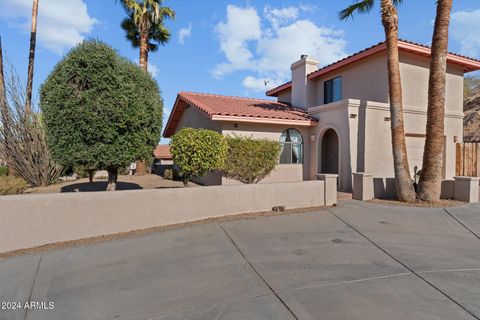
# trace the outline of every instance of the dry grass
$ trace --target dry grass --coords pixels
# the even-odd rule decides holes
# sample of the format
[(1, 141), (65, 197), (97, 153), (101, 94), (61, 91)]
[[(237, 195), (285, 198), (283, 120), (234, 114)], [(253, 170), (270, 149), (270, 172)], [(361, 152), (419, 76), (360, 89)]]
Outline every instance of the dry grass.
[(25, 180), (21, 179), (23, 178), (8, 176), (0, 176), (0, 195), (15, 195), (20, 194), (26, 190), (28, 186)]

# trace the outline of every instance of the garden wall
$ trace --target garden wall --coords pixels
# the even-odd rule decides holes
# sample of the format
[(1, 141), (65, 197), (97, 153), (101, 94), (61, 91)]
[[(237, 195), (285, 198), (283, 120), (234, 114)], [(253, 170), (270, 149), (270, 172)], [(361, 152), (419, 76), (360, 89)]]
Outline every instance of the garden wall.
[(136, 190), (130, 191), (25, 195), (0, 197), (0, 252), (5, 252), (59, 242), (99, 236), (211, 218), (251, 212), (269, 211), (275, 206), (284, 206), (288, 209), (329, 205), (336, 203), (336, 177), (333, 181), (310, 181), (286, 183), (182, 188), (152, 190)]

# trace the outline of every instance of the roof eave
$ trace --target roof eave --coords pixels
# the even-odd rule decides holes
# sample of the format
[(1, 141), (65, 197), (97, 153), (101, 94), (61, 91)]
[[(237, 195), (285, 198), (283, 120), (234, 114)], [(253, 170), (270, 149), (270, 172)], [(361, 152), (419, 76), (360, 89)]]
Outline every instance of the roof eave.
[(254, 123), (269, 124), (285, 125), (300, 126), (309, 126), (309, 127), (317, 125), (317, 121), (311, 119), (299, 120), (289, 119), (267, 118), (256, 117), (240, 116), (231, 116), (217, 115), (213, 115), (212, 118), (213, 121), (234, 122)]

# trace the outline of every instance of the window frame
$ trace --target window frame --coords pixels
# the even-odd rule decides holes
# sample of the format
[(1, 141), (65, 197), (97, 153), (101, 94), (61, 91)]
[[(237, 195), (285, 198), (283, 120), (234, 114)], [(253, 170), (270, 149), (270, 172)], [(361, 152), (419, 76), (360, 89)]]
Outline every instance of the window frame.
[[(304, 160), (304, 140), (303, 136), (299, 130), (293, 128), (289, 128), (282, 131), (279, 141), (281, 145), (281, 150), (278, 163), (281, 164), (302, 164), (303, 166)], [(286, 141), (288, 136), (291, 136), (291, 132), (295, 132), (298, 136), (300, 138), (300, 142)], [(287, 162), (282, 161), (282, 155), (287, 145), (290, 152), (289, 157), (289, 161)], [(293, 162), (294, 154), (294, 146), (300, 146), (300, 154), (298, 158), (297, 162)], [(282, 138), (285, 134), (285, 141), (282, 141)]]
[[(342, 100), (343, 94), (343, 80), (341, 75), (324, 81), (324, 93), (323, 100), (324, 104), (327, 104), (335, 102)], [(339, 80), (341, 82), (340, 83), (338, 87), (339, 93), (339, 97), (335, 98), (335, 80)], [(330, 91), (328, 87), (329, 84), (331, 84), (331, 92)], [(331, 93), (331, 97), (328, 95)]]

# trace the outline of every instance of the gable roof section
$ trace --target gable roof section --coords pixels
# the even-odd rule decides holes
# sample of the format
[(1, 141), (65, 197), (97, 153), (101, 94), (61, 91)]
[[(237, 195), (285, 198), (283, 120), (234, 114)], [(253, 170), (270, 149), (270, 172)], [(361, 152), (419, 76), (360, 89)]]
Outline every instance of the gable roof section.
[(183, 113), (188, 106), (192, 106), (198, 109), (213, 121), (227, 121), (244, 122), (268, 124), (276, 124), (306, 126), (314, 126), (317, 120), (309, 115), (305, 110), (292, 107), (290, 105), (269, 100), (247, 98), (200, 93), (184, 92), (180, 92), (178, 95), (163, 134), (166, 137), (170, 137), (174, 132)]
[[(362, 50), (338, 61), (317, 70), (311, 73), (306, 77), (310, 80), (328, 73), (377, 53), (386, 50), (386, 42), (381, 42)], [(449, 52), (447, 56), (447, 62), (458, 65), (463, 67), (464, 72), (468, 72), (480, 70), (480, 60), (465, 56)], [(431, 51), (431, 47), (405, 40), (399, 39), (398, 44), (399, 51), (408, 52), (426, 57), (430, 57)], [(290, 88), (292, 85), (291, 81), (290, 81), (266, 92), (266, 96), (278, 96), (278, 93)]]

